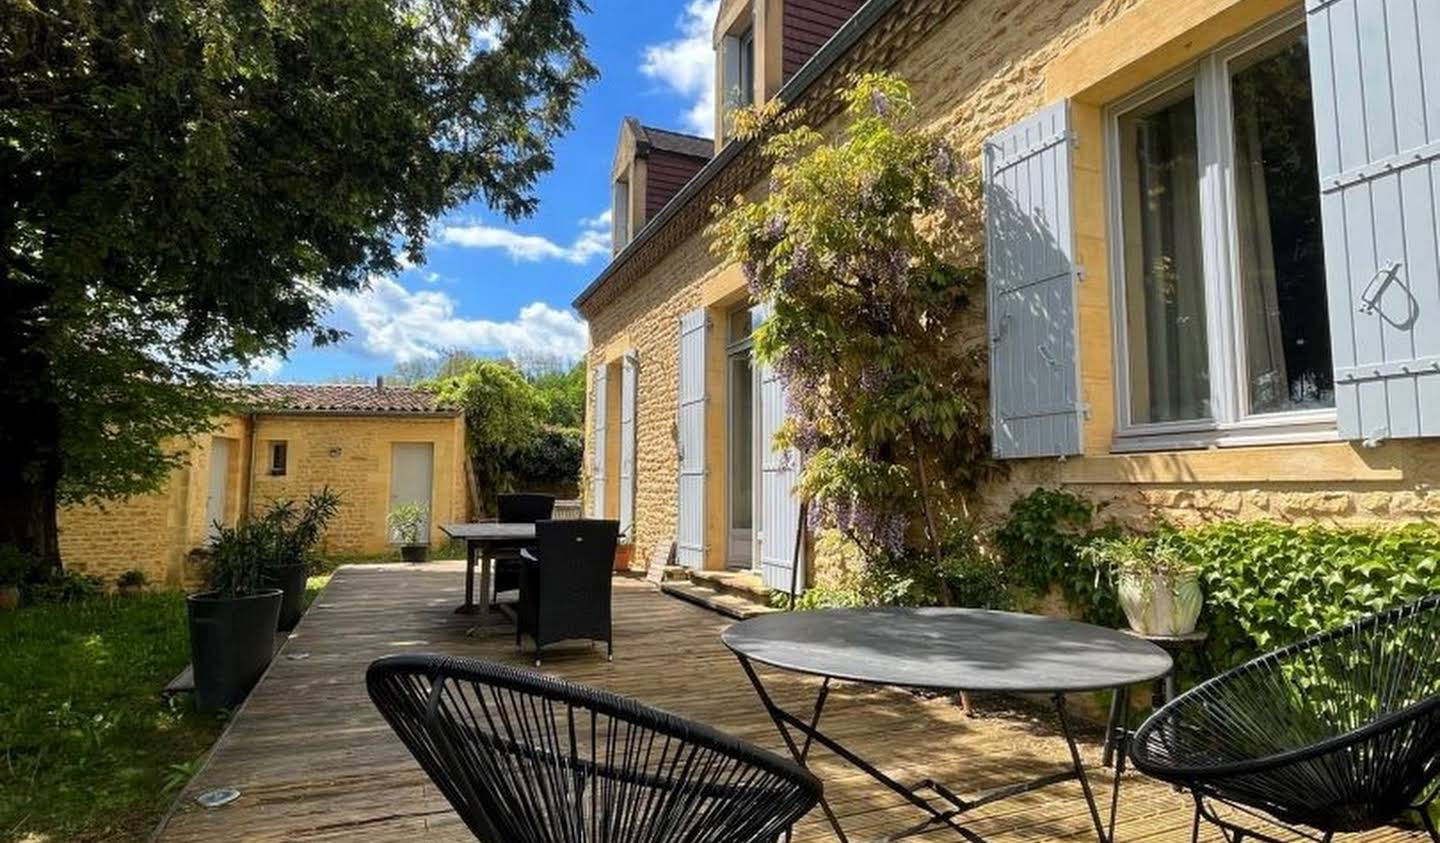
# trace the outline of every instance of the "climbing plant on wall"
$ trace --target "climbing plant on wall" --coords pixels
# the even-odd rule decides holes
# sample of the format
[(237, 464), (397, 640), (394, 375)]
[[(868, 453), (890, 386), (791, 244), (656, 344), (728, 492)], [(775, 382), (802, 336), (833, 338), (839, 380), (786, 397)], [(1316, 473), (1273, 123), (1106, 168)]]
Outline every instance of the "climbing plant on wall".
[(914, 542), (941, 565), (947, 524), (988, 467), (988, 414), (983, 377), (983, 349), (961, 335), (961, 317), (983, 282), (978, 256), (978, 182), (943, 135), (915, 124), (909, 87), (892, 75), (870, 74), (856, 77), (842, 94), (846, 104), (843, 129), (834, 140), (771, 106), (739, 115), (734, 123), (741, 135), (761, 144), (771, 166), (768, 190), (760, 200), (742, 197), (717, 205), (710, 232), (716, 254), (743, 267), (753, 297), (771, 303), (770, 316), (756, 334), (756, 356), (774, 366), (788, 388), (787, 419), (776, 439), (804, 455), (800, 486), (817, 523), (843, 530), (873, 559), (899, 556)]

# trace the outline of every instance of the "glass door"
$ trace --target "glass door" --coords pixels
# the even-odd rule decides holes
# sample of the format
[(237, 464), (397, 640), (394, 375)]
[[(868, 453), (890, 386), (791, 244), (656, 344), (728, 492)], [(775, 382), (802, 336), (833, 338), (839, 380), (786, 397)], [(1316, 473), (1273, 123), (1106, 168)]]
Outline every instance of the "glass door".
[(749, 571), (754, 565), (754, 509), (756, 466), (755, 432), (756, 428), (755, 373), (751, 358), (752, 315), (748, 306), (732, 312), (728, 327), (726, 382), (727, 476), (727, 568)]

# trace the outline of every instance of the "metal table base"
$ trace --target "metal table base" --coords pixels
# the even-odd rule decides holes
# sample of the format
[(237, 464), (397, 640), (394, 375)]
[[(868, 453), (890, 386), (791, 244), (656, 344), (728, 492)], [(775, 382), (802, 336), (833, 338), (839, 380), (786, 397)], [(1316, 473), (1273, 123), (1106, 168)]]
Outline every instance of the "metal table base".
[[(1124, 772), (1130, 734), (1126, 723), (1120, 722), (1107, 737), (1119, 749), (1110, 801), (1108, 823), (1103, 820), (1071, 729), (1064, 694), (1053, 694), (1052, 699), (1071, 759), (1069, 768), (1028, 781), (998, 788), (967, 798), (958, 795), (954, 789), (929, 778), (909, 787), (886, 774), (857, 753), (822, 732), (819, 727), (831, 686), (831, 678), (824, 679), (808, 720), (782, 708), (772, 699), (747, 656), (735, 654), (796, 763), (807, 766), (810, 749), (818, 743), (913, 805), (928, 816), (916, 824), (880, 839), (887, 843), (922, 834), (940, 827), (948, 827), (970, 843), (986, 843), (985, 838), (958, 822), (964, 814), (979, 807), (1069, 781), (1079, 781), (1099, 843), (1113, 843), (1121, 779)], [(822, 795), (820, 807), (839, 842), (848, 843), (849, 839), (826, 799)], [(1115, 689), (1121, 711), (1128, 712), (1129, 687)], [(798, 741), (795, 731), (804, 737)]]

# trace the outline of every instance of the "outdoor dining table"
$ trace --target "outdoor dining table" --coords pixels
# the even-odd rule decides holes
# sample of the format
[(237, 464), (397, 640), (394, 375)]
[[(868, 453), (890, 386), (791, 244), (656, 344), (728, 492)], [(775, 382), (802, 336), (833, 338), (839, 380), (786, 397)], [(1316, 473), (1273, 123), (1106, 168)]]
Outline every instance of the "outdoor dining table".
[[(735, 654), (795, 760), (805, 766), (812, 744), (820, 744), (926, 813), (926, 819), (884, 839), (896, 840), (947, 826), (974, 843), (983, 843), (983, 838), (959, 822), (963, 814), (978, 807), (1063, 782), (1079, 781), (1099, 843), (1112, 843), (1128, 730), (1119, 725), (1120, 758), (1112, 789), (1108, 826), (1103, 821), (1072, 732), (1065, 695), (1113, 689), (1125, 706), (1130, 686), (1151, 682), (1172, 670), (1172, 657), (1153, 644), (1112, 629), (1041, 616), (975, 609), (878, 607), (769, 614), (737, 623), (724, 632), (721, 640)], [(833, 681), (952, 693), (959, 691), (1040, 694), (1050, 697), (1069, 751), (1070, 764), (1058, 772), (968, 797), (959, 796), (956, 788), (928, 779), (907, 787), (821, 730), (820, 722)], [(812, 711), (805, 717), (783, 710), (768, 693), (754, 667), (755, 663), (823, 679)], [(838, 840), (849, 840), (826, 800), (820, 805)]]
[[(466, 578), (464, 603), (454, 611), (458, 614), (474, 614), (489, 609), (492, 579), (492, 562), (494, 549), (498, 546), (510, 546), (534, 541), (536, 537), (536, 527), (534, 523), (515, 523), (492, 521), (443, 524), (440, 529), (452, 539), (465, 542), (466, 548)], [(481, 569), (480, 584), (485, 606), (475, 603), (475, 571), (478, 559)]]

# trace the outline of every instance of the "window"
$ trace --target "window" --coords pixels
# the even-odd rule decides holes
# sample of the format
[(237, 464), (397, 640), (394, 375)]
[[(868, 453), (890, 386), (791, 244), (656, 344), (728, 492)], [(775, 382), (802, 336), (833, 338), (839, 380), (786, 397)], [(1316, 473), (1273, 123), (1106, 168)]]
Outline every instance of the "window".
[(755, 501), (755, 480), (758, 469), (758, 455), (756, 444), (755, 372), (752, 364), (753, 332), (755, 321), (754, 309), (745, 305), (728, 312), (726, 333), (727, 347), (726, 399), (727, 427), (727, 497), (728, 523), (726, 561), (733, 566), (750, 569), (753, 561), (753, 536)]
[(747, 27), (736, 34), (724, 37), (721, 47), (722, 53), (721, 58), (723, 70), (721, 104), (723, 112), (721, 129), (727, 139), (732, 133), (729, 117), (730, 111), (755, 104), (755, 48), (753, 27)]
[(1117, 449), (1239, 443), (1257, 435), (1334, 436), (1334, 396), (1321, 233), (1319, 187), (1305, 30), (1289, 17), (1202, 59), (1194, 67), (1110, 108), (1110, 180), (1120, 422)]
[(269, 474), (273, 476), (283, 476), (287, 473), (288, 445), (287, 441), (275, 441), (270, 444)]
[(630, 192), (628, 179), (621, 179), (616, 181), (613, 187), (612, 212), (612, 226), (614, 249), (617, 253), (625, 247), (630, 241), (629, 231), (630, 211)]

